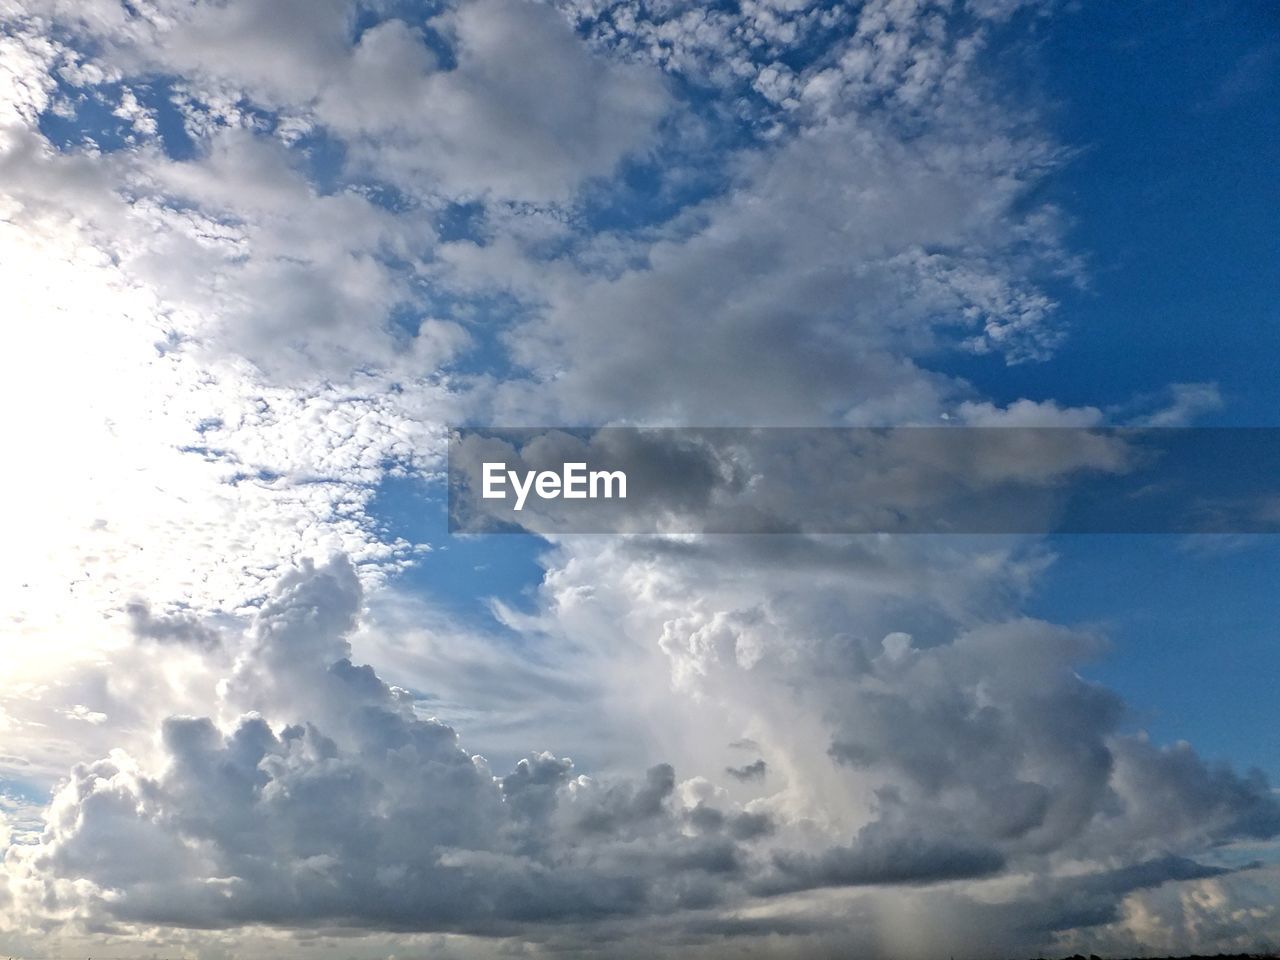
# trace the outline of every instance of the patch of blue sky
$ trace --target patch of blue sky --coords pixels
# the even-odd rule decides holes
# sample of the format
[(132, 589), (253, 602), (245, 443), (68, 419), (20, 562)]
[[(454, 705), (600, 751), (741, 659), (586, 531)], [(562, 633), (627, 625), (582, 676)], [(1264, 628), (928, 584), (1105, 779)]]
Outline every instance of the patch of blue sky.
[(1280, 592), (1274, 586), (1280, 565), (1280, 537), (1264, 535), (1244, 536), (1092, 535), (1053, 537), (1048, 544), (1058, 557), (1032, 597), (1028, 613), (1056, 622), (1098, 627), (1111, 642), (1108, 655), (1083, 667), (1081, 674), (1120, 692), (1134, 709), (1128, 721), (1131, 729), (1146, 729), (1158, 743), (1189, 739), (1204, 756), (1260, 767), (1273, 783), (1280, 783), (1280, 741), (1266, 732), (1280, 729), (1280, 699), (1275, 696), (1275, 678), (1280, 675)]
[(732, 183), (729, 172), (721, 163), (707, 163), (708, 151), (713, 156), (724, 156), (751, 143), (747, 137), (720, 135), (714, 145), (703, 145), (697, 149), (681, 145), (677, 139), (668, 140), (655, 152), (622, 160), (612, 178), (589, 185), (578, 203), (578, 217), (584, 228), (591, 233), (616, 232), (629, 234), (662, 226), (683, 211), (726, 192)]
[(413, 566), (397, 575), (394, 585), (442, 607), (465, 622), (473, 623), (489, 632), (500, 628), (492, 613), (491, 600), (496, 598), (513, 607), (527, 606), (545, 571), (540, 558), (551, 546), (542, 538), (530, 535), (455, 536), (448, 533), (447, 494), (443, 482), (418, 476), (388, 474), (381, 480), (366, 510), (376, 528), (389, 537), (401, 537), (413, 543), (430, 545), (430, 551), (418, 556)]
[(58, 78), (54, 102), (60, 109), (47, 109), (39, 118), (38, 127), (54, 146), (63, 151), (77, 150), (92, 144), (106, 154), (133, 145), (131, 120), (113, 115), (113, 111), (119, 103), (120, 85), (110, 84), (99, 87), (76, 87)]
[(156, 78), (145, 84), (131, 88), (142, 106), (152, 112), (161, 144), (166, 154), (173, 160), (182, 161), (193, 159), (197, 153), (197, 146), (188, 133), (183, 115), (177, 104), (177, 93), (171, 79)]
[(361, 194), (377, 205), (394, 212), (399, 212), (407, 208), (408, 202), (398, 190), (379, 182), (363, 182), (350, 176), (347, 170), (347, 150), (344, 143), (321, 128), (313, 128), (300, 135), (290, 143), (291, 156), (296, 158), (314, 190), (322, 196), (343, 192), (356, 186)]
[(485, 223), (485, 205), (477, 199), (444, 203), (436, 214), (436, 227), (438, 239), (444, 243), (465, 241), (483, 245), (486, 239)]
[(1218, 382), (1227, 403), (1218, 424), (1274, 425), (1280, 402), (1280, 379), (1274, 372), (1280, 341), (1280, 183), (1275, 176), (1280, 150), (1280, 7), (1242, 2), (1182, 9), (1152, 3), (1081, 5), (1047, 26), (1030, 49), (1004, 51), (1011, 76), (1037, 76), (1049, 127), (1076, 155), (1044, 183), (1034, 198), (1057, 203), (1071, 217), (1068, 245), (1085, 256), (1088, 289), (1054, 288), (1069, 336), (1049, 362), (1007, 367), (999, 356), (949, 356), (936, 362), (948, 372), (964, 376), (999, 403), (1025, 397), (1104, 407), (1124, 404), (1136, 395), (1157, 393), (1170, 382)]
[[(0, 812), (34, 806), (42, 808), (49, 800), (52, 792), (51, 785), (43, 785), (12, 775), (0, 774)], [(0, 759), (0, 765), (9, 762), (15, 762), (17, 758), (5, 757)]]
[[(1068, 245), (1086, 256), (1087, 288), (1053, 287), (1069, 336), (1048, 362), (1008, 366), (999, 355), (932, 357), (932, 366), (966, 378), (998, 404), (1026, 397), (1076, 405), (1119, 408), (1177, 382), (1217, 382), (1226, 403), (1222, 411), (1198, 422), (1226, 425), (1275, 425), (1280, 393), (1275, 360), (1280, 350), (1280, 185), (1275, 178), (1280, 149), (1280, 7), (1240, 2), (1179, 8), (1154, 3), (1077, 5), (1044, 27), (1030, 45), (1001, 48), (1010, 76), (1039, 76), (1038, 96), (1054, 135), (1077, 152), (1031, 199), (1057, 203), (1071, 217)], [(1100, 622), (1113, 643), (1110, 654), (1083, 671), (1121, 693), (1136, 709), (1131, 721), (1162, 743), (1187, 738), (1207, 755), (1257, 765), (1280, 782), (1280, 743), (1262, 733), (1280, 728), (1280, 702), (1272, 690), (1280, 669), (1280, 593), (1274, 587), (1280, 566), (1280, 537), (1089, 536), (1053, 538), (1058, 559), (1033, 598), (1031, 613), (1060, 622)]]
[(503, 336), (518, 318), (524, 316), (530, 308), (512, 294), (499, 291), (478, 295), (473, 293), (459, 294), (428, 280), (415, 280), (411, 282), (418, 295), (392, 312), (392, 322), (407, 338), (416, 335), (423, 321), (430, 318), (454, 321), (465, 329), (470, 339), (469, 346), (446, 368), (448, 374), (466, 377), (490, 377), (498, 379), (510, 379), (528, 374), (513, 361)]

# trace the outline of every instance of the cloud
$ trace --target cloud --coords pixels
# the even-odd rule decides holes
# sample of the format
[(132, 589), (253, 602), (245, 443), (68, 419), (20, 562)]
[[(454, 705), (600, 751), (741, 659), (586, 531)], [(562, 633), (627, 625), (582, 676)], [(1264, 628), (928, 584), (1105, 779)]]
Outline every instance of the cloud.
[(572, 763), (543, 753), (522, 761), (506, 776), (494, 777), (483, 758), (464, 753), (452, 728), (416, 716), (406, 696), (349, 659), (348, 639), (363, 600), (351, 563), (341, 558), (322, 566), (307, 565), (283, 577), (256, 617), (245, 649), (222, 687), (220, 710), (239, 716), (222, 728), (209, 717), (171, 716), (161, 725), (162, 757), (152, 768), (123, 753), (78, 766), (51, 802), (41, 843), (11, 850), (7, 863), (22, 890), (68, 908), (75, 904), (105, 922), (223, 928), (252, 923), (296, 926), (319, 923), (414, 930), (501, 931), (513, 924), (670, 910), (720, 899), (723, 876), (735, 877), (742, 868), (738, 842), (716, 829), (685, 835), (671, 766), (658, 764), (639, 782), (599, 783), (574, 774)]
[(670, 103), (659, 71), (592, 56), (554, 8), (525, 0), (474, 0), (416, 24), (393, 17), (356, 31), (357, 11), (347, 0), (277, 3), (250, 0), (230, 5), (163, 3), (128, 11), (106, 0), (77, 8), (52, 0), (33, 5), (32, 14), (43, 14), (103, 48), (102, 59), (117, 70), (143, 76), (159, 72), (183, 79), (189, 111), (216, 110), (220, 101), (277, 112), (299, 131), (323, 130), (347, 144), (350, 164), (416, 194), (430, 192), (538, 201), (565, 200), (586, 179), (608, 175), (624, 156), (647, 145)]
[(767, 775), (767, 763), (762, 757), (750, 763), (737, 767), (726, 767), (725, 772), (730, 776), (738, 780), (743, 781), (762, 779)]
[(1220, 411), (1226, 404), (1217, 383), (1175, 383), (1169, 385), (1164, 405), (1137, 420), (1140, 425), (1152, 427), (1186, 427), (1206, 415)]
[(135, 636), (164, 643), (190, 644), (200, 648), (210, 649), (218, 647), (221, 642), (217, 633), (206, 626), (191, 614), (154, 615), (147, 601), (130, 602), (125, 609), (130, 621), (130, 628)]
[(775, 859), (781, 878), (764, 880), (761, 884), (762, 890), (773, 893), (819, 887), (925, 883), (990, 876), (1005, 867), (1004, 858), (995, 850), (944, 839), (931, 840), (918, 837), (884, 837), (876, 830), (867, 830), (851, 846), (833, 848), (818, 856), (780, 855)]
[[(1079, 898), (1054, 880), (1064, 873), (1092, 877), (1132, 868), (1136, 877), (1156, 876), (1154, 863), (1196, 862), (1228, 843), (1249, 843), (1277, 835), (1280, 806), (1263, 778), (1207, 765), (1186, 744), (1162, 748), (1123, 730), (1128, 708), (1115, 693), (1079, 677), (1079, 664), (1104, 649), (1101, 637), (1011, 615), (1005, 620), (989, 598), (975, 612), (950, 604), (947, 577), (930, 586), (918, 571), (939, 567), (951, 543), (915, 544), (920, 554), (899, 558), (900, 542), (817, 537), (803, 552), (788, 537), (736, 538), (602, 544), (581, 537), (567, 541), (572, 557), (542, 588), (558, 629), (569, 631), (582, 658), (600, 635), (601, 674), (639, 711), (635, 690), (661, 682), (653, 676), (664, 669), (682, 699), (656, 698), (640, 720), (654, 740), (671, 745), (673, 764), (703, 770), (719, 760), (725, 790), (775, 817), (780, 831), (770, 873), (759, 875), (758, 894), (836, 886), (939, 885), (977, 879), (1003, 885), (977, 897), (1002, 903), (1000, 926), (1025, 949), (1072, 925), (1066, 901)], [(727, 746), (745, 735), (768, 759), (768, 791), (736, 776), (741, 762)], [(1089, 887), (1097, 924), (1113, 923), (1132, 889), (1097, 880)], [(996, 583), (1016, 583), (1018, 557), (989, 557), (980, 564)], [(907, 593), (899, 599), (892, 569), (900, 561)], [(1191, 882), (1192, 875), (1175, 869), (1159, 882)], [(984, 591), (972, 581), (959, 591), (972, 598)], [(1015, 929), (1019, 914), (1032, 918), (1020, 934)], [(652, 637), (662, 637), (655, 663)], [(801, 823), (822, 824), (807, 834)]]
[[(1004, 351), (1012, 360), (1038, 355), (1053, 344), (1052, 302), (1003, 266), (1028, 233), (1014, 212), (1026, 175), (1013, 173), (1045, 162), (1043, 144), (1001, 143), (995, 153), (971, 151), (943, 134), (906, 143), (871, 120), (833, 120), (778, 145), (740, 158), (735, 185), (724, 197), (707, 201), (686, 235), (660, 238), (617, 274), (578, 278), (558, 270), (528, 292), (547, 305), (508, 336), (514, 357), (540, 380), (552, 382), (550, 416), (563, 420), (753, 424), (813, 422), (885, 423), (935, 418), (942, 400), (955, 386), (917, 367), (908, 357), (943, 342), (966, 340), (973, 349)], [(813, 194), (815, 178), (839, 185), (829, 194)], [(508, 388), (522, 403), (529, 399), (518, 383)], [(1024, 242), (1053, 244), (1051, 235)]]
[[(871, 819), (843, 844), (779, 801), (743, 806), (703, 780), (679, 784), (671, 763), (653, 764), (642, 777), (588, 778), (569, 759), (538, 751), (496, 776), (483, 758), (464, 751), (453, 728), (417, 713), (412, 696), (352, 661), (350, 643), (365, 605), (353, 565), (339, 557), (323, 565), (305, 564), (281, 577), (245, 631), (209, 716), (170, 715), (161, 723), (159, 752), (145, 760), (118, 749), (99, 761), (78, 764), (46, 810), (40, 842), (10, 847), (5, 868), (15, 921), (26, 925), (53, 909), (121, 935), (141, 925), (219, 930), (254, 924), (292, 928), (326, 926), (504, 936), (565, 923), (596, 925), (607, 941), (609, 922), (689, 923), (692, 938), (701, 910), (736, 909), (820, 889), (934, 887), (938, 898), (954, 883), (1004, 875), (1037, 878), (992, 913), (992, 922), (1049, 932), (1117, 923), (1130, 892), (1224, 875), (1177, 852), (1280, 833), (1280, 808), (1261, 779), (1210, 770), (1184, 746), (1165, 751), (1113, 732), (1115, 701), (1072, 676), (1068, 665), (1090, 647), (1088, 638), (1026, 622), (977, 630), (931, 650), (894, 634), (879, 655), (825, 661), (826, 684), (810, 674), (805, 687), (837, 725), (829, 749), (833, 772), (851, 766), (884, 771)], [(756, 738), (781, 757), (782, 776), (793, 782), (804, 760), (779, 738), (806, 725), (796, 716), (788, 727), (753, 726)], [(722, 670), (772, 671), (787, 685), (772, 642), (755, 663), (709, 664), (699, 683), (711, 694)], [(1095, 865), (1065, 881), (1047, 868), (1058, 857)], [(776, 697), (767, 681), (755, 688), (764, 700)], [(774, 615), (772, 633), (788, 622)]]
[(347, 82), (326, 86), (317, 105), (317, 119), (352, 144), (356, 162), (412, 190), (436, 180), (451, 194), (537, 200), (564, 200), (586, 178), (608, 176), (623, 157), (648, 145), (670, 102), (658, 71), (593, 57), (551, 7), (522, 0), (480, 0), (462, 5), (430, 25), (454, 43), (452, 69), (435, 68), (419, 34), (402, 22), (392, 20), (366, 31), (352, 51)]

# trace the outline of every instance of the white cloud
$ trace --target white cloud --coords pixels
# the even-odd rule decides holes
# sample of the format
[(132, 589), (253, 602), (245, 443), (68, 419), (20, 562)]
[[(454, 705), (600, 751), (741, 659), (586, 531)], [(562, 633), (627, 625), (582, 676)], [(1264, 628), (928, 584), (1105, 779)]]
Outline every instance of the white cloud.
[(390, 21), (365, 32), (350, 56), (348, 81), (326, 86), (317, 107), (317, 118), (350, 142), (357, 162), (413, 191), (437, 181), (450, 194), (538, 200), (565, 200), (583, 179), (608, 175), (622, 157), (650, 143), (654, 126), (668, 108), (668, 98), (658, 72), (591, 56), (552, 8), (523, 0), (479, 0), (462, 5), (431, 24), (453, 40), (456, 67), (444, 71), (434, 64), (418, 33), (401, 21)]
[(105, 0), (81, 8), (50, 0), (31, 6), (105, 48), (101, 58), (114, 67), (142, 75), (158, 71), (184, 78), (192, 108), (224, 101), (280, 112), (298, 122), (323, 127), (348, 143), (353, 163), (414, 193), (484, 195), (533, 200), (564, 200), (586, 178), (608, 175), (623, 156), (646, 145), (669, 103), (659, 72), (591, 56), (555, 9), (529, 0), (471, 0), (423, 24), (451, 46), (450, 63), (442, 63), (426, 42), (421, 26), (390, 18), (352, 38), (356, 9), (344, 0), (191, 4), (163, 2), (127, 9)]

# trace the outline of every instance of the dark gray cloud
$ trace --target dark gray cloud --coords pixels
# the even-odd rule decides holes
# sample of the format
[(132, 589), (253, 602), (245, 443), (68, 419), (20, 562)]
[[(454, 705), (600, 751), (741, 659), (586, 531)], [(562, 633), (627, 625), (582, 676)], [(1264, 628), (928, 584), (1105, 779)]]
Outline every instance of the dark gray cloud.
[(952, 839), (889, 835), (877, 824), (864, 829), (850, 846), (829, 849), (818, 855), (780, 854), (775, 857), (776, 875), (762, 879), (757, 889), (765, 893), (777, 893), (821, 887), (914, 884), (987, 877), (1005, 868), (1005, 858), (994, 848)]
[(215, 649), (221, 645), (221, 639), (217, 631), (204, 624), (194, 615), (182, 612), (157, 615), (152, 613), (150, 606), (145, 600), (135, 600), (126, 605), (125, 609), (131, 630), (136, 637), (160, 642), (188, 645), (207, 650)]
[(740, 766), (726, 768), (726, 773), (735, 779), (742, 781), (757, 780), (763, 779), (767, 772), (767, 763), (762, 757), (750, 763)]

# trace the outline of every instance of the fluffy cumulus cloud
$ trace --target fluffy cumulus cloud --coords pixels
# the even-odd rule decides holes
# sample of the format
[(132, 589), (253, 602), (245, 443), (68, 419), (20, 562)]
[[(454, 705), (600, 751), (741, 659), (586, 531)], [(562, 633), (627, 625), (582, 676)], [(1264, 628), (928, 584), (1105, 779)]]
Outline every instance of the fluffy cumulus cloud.
[[(1252, 949), (1280, 932), (1268, 846), (1280, 832), (1280, 806), (1265, 780), (1136, 733), (1124, 701), (1079, 673), (1106, 638), (1024, 616), (1024, 602), (1053, 560), (1042, 544), (977, 538), (695, 537), (560, 538), (546, 544), (529, 585), (505, 582), (499, 555), (425, 532), (451, 422), (906, 424), (949, 418), (978, 425), (1183, 423), (1222, 404), (1216, 385), (1187, 383), (1119, 406), (1067, 406), (1048, 397), (996, 403), (937, 359), (975, 354), (1015, 366), (1050, 356), (1063, 338), (1058, 292), (1087, 278), (1037, 186), (1070, 155), (993, 73), (989, 45), (1045, 13), (1017, 2), (812, 4), (470, 0), (461, 3), (0, 1), (0, 262), (6, 315), (0, 398), (8, 412), (0, 740), (0, 950), (19, 955), (165, 949), (202, 955), (489, 956), (496, 950), (605, 956), (830, 955), (836, 948), (892, 957), (1076, 949)], [(399, 483), (429, 492), (407, 512), (387, 508)]]
[(418, 717), (406, 691), (386, 685), (369, 666), (352, 664), (347, 638), (359, 612), (362, 588), (346, 558), (318, 567), (308, 565), (283, 577), (253, 620), (230, 675), (221, 682), (215, 710), (225, 718), (171, 716), (160, 727), (160, 760), (148, 768), (120, 749), (105, 759), (77, 765), (50, 805), (41, 842), (10, 855), (10, 885), (18, 903), (79, 916), (108, 929), (120, 922), (220, 928), (250, 923), (302, 925), (319, 922), (413, 930), (501, 932), (518, 924), (667, 911), (717, 902), (743, 872), (751, 836), (767, 833), (767, 821), (698, 800), (691, 806), (676, 797), (673, 768), (657, 764), (635, 781), (599, 783), (575, 773), (572, 762), (544, 752), (522, 760), (506, 775), (494, 775), (484, 758), (465, 753), (454, 730), (435, 719)]

